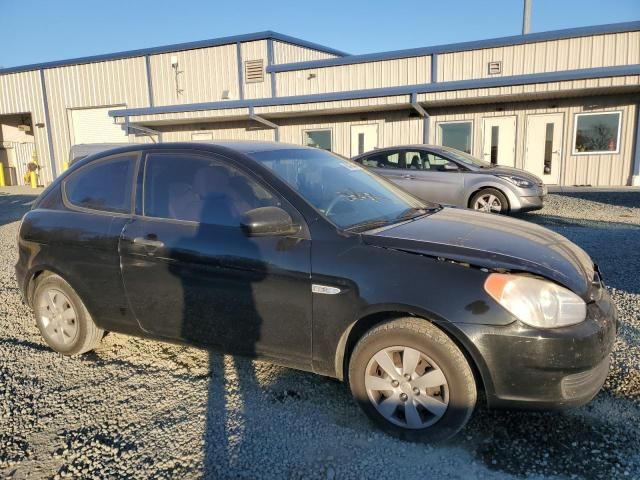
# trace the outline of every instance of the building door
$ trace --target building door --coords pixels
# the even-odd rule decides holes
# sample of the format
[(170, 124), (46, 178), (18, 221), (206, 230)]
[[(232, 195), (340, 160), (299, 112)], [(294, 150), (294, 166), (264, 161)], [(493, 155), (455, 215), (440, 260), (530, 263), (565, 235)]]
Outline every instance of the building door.
[(364, 125), (355, 125), (351, 126), (351, 157), (373, 150), (378, 147), (378, 124), (366, 124)]
[(527, 115), (525, 159), (524, 165), (525, 169), (540, 177), (545, 184), (558, 184), (560, 177), (560, 164), (562, 156), (563, 116), (562, 112), (552, 114)]
[(483, 156), (484, 160), (496, 165), (515, 167), (515, 150), (516, 120), (516, 116), (505, 116), (501, 117), (485, 117), (483, 120)]
[(108, 107), (74, 109), (70, 110), (71, 136), (71, 143), (74, 145), (92, 143), (128, 143), (128, 137), (121, 125), (115, 123), (113, 118), (108, 115), (109, 110), (117, 109), (122, 107)]

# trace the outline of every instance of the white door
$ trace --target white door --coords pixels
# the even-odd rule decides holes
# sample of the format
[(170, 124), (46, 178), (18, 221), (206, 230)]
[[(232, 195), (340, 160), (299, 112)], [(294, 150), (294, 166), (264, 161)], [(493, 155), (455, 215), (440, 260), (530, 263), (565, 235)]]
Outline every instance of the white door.
[(109, 116), (108, 112), (120, 107), (109, 106), (105, 107), (70, 110), (70, 120), (71, 126), (72, 144), (101, 143), (128, 143), (128, 137), (121, 125), (114, 123), (114, 118)]
[(351, 157), (373, 150), (378, 147), (378, 124), (366, 124), (364, 125), (355, 125), (351, 126)]
[(485, 117), (483, 120), (483, 157), (485, 161), (495, 164), (504, 166), (515, 167), (515, 148), (516, 126), (516, 116), (504, 116), (502, 117)]
[(541, 178), (545, 184), (558, 184), (560, 177), (560, 164), (562, 156), (563, 118), (562, 112), (552, 114), (536, 114), (527, 116), (526, 135), (525, 161), (524, 165), (525, 169)]

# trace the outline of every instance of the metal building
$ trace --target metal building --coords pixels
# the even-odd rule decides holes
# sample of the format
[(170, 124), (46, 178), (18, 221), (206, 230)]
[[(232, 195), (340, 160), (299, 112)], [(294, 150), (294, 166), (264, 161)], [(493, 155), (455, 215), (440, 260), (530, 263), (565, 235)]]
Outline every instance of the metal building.
[(496, 163), (524, 168), (540, 175), (548, 185), (640, 185), (640, 150), (638, 146), (640, 115), (640, 22), (630, 22), (356, 56), (271, 31), (239, 36), (4, 69), (0, 71), (0, 158), (8, 177), (22, 181), (27, 161), (35, 157), (40, 166), (40, 182), (46, 184), (64, 169), (71, 145), (100, 142), (135, 142), (220, 139), (260, 139), (318, 146), (349, 156), (377, 147), (424, 142), (450, 145)]

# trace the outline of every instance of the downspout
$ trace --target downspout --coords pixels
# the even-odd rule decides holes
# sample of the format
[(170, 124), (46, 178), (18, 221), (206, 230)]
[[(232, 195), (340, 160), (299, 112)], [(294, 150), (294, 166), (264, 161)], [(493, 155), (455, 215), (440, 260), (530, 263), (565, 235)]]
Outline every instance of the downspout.
[(636, 106), (636, 120), (635, 129), (634, 152), (635, 150), (633, 165), (631, 183), (632, 186), (640, 186), (640, 102)]
[(277, 143), (279, 140), (279, 126), (276, 124), (254, 113), (254, 107), (249, 107), (249, 117), (253, 120), (262, 124), (270, 128), (274, 129), (274, 138)]
[(428, 113), (417, 100), (417, 93), (413, 92), (410, 97), (411, 105), (420, 115), (423, 119), (423, 144), (429, 144), (429, 131), (430, 117)]

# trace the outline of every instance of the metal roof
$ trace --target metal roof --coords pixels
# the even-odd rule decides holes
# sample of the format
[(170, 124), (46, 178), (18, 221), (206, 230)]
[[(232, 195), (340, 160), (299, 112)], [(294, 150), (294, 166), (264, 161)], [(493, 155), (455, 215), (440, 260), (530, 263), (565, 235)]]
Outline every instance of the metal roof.
[(0, 69), (0, 74), (6, 74), (65, 66), (121, 59), (204, 48), (237, 43), (270, 39), (303, 47), (339, 56), (344, 56), (349, 54), (329, 47), (269, 30), (265, 31), (233, 36), (221, 37), (207, 40), (181, 43), (149, 48), (132, 50), (92, 56), (80, 57), (71, 59), (31, 64)]

